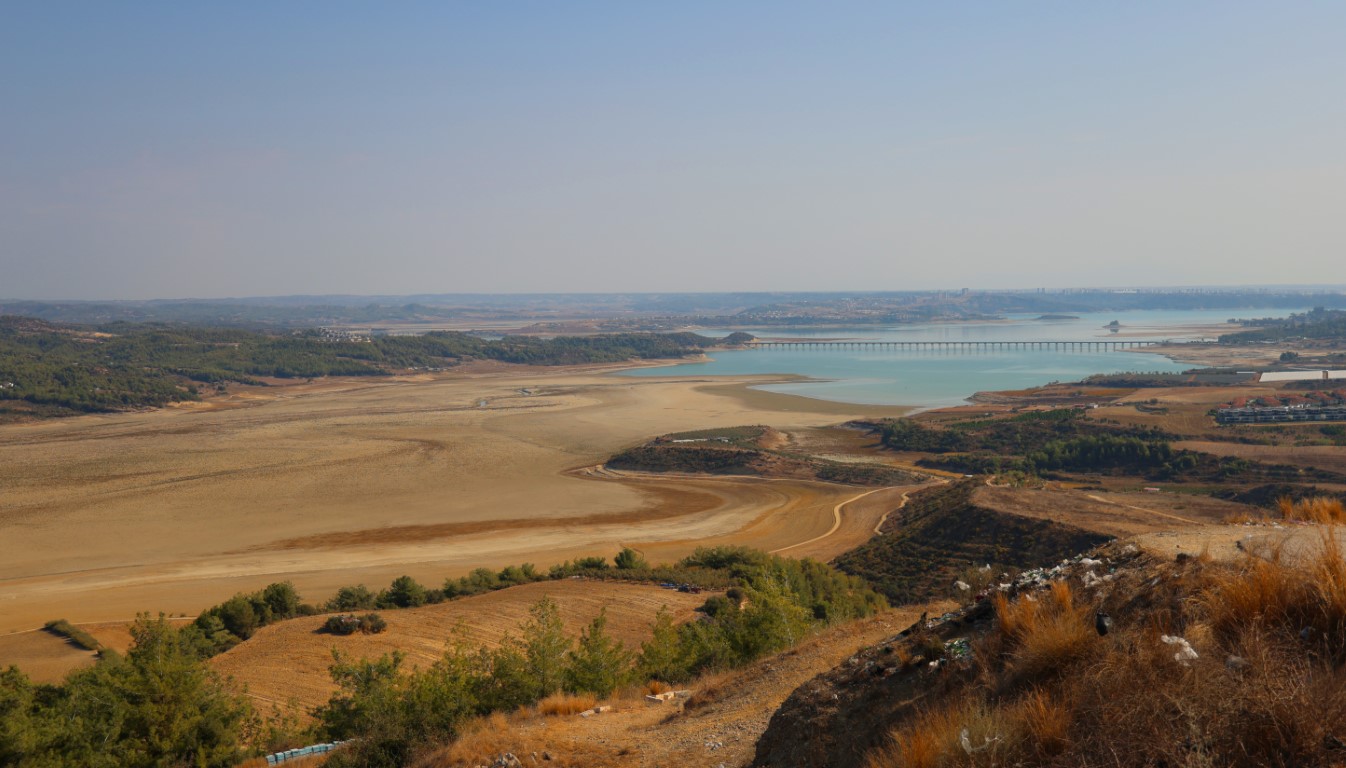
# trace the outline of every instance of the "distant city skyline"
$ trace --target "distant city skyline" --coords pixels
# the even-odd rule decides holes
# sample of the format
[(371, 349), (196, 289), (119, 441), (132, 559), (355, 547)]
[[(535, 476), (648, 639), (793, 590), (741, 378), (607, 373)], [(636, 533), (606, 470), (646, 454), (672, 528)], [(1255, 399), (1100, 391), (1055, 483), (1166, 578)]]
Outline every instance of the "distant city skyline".
[(244, 2), (221, 5), (85, 2), (16, 4), (0, 32), (0, 203), (0, 299), (70, 300), (481, 293), (668, 293), (1326, 285), (1346, 285), (1346, 45), (1346, 6), (1325, 3), (1001, 4), (436, 3)]

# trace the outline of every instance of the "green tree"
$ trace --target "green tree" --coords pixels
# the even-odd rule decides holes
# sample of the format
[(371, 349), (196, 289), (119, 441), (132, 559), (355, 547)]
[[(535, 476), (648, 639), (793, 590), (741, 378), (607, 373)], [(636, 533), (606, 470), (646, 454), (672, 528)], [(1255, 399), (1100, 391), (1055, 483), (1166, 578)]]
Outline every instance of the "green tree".
[(652, 637), (642, 644), (637, 662), (637, 668), (642, 678), (669, 682), (679, 682), (688, 678), (687, 664), (678, 629), (666, 607), (660, 609), (653, 625)]
[(608, 697), (629, 679), (632, 668), (633, 654), (620, 642), (610, 637), (606, 632), (606, 608), (604, 608), (581, 635), (577, 647), (568, 655), (566, 671), (566, 689), (575, 692), (590, 692), (602, 697)]
[(495, 650), (483, 648), (478, 651), (477, 662), (480, 672), (475, 695), (482, 711), (512, 710), (531, 703), (538, 698), (539, 685), (531, 670), (525, 646), (521, 641), (511, 636), (506, 636)]
[(522, 628), (525, 655), (529, 672), (536, 685), (536, 698), (541, 698), (561, 690), (565, 679), (566, 659), (573, 643), (565, 634), (557, 603), (549, 597), (545, 597), (530, 608), (530, 619)]
[(300, 602), (300, 597), (291, 581), (269, 584), (261, 593), (261, 599), (267, 606), (271, 614), (270, 621), (294, 617), (298, 613)]
[(629, 570), (645, 570), (649, 568), (649, 564), (641, 554), (630, 548), (623, 548), (614, 559), (614, 563), (618, 569)]
[(427, 596), (425, 588), (411, 577), (404, 575), (394, 580), (388, 589), (378, 598), (379, 607), (397, 607), (402, 608), (420, 606), (426, 604)]
[(236, 595), (216, 608), (214, 612), (219, 618), (230, 633), (242, 640), (248, 639), (263, 622), (258, 615), (252, 602), (244, 595)]
[(346, 612), (358, 610), (368, 610), (375, 607), (376, 597), (363, 583), (352, 587), (341, 587), (336, 594), (326, 605), (327, 610), (335, 612)]
[(17, 667), (11, 666), (0, 672), (0, 766), (18, 766), (32, 752), (40, 738), (36, 732), (37, 723), (33, 715), (36, 707), (34, 686)]
[(373, 660), (349, 661), (336, 652), (330, 671), (340, 690), (316, 714), (326, 735), (332, 738), (353, 740), (353, 744), (335, 755), (328, 763), (331, 767), (400, 768), (408, 763), (421, 746), (453, 740), (464, 720), (482, 711), (474, 693), (481, 685), (480, 672), (475, 659), (461, 644), (454, 644), (425, 673), (402, 672), (403, 655), (396, 653)]
[(133, 646), (124, 659), (106, 661), (71, 675), (50, 714), (60, 726), (57, 738), (43, 751), (58, 764), (87, 766), (91, 768), (133, 766), (233, 766), (240, 759), (241, 735), (254, 717), (246, 700), (227, 692), (215, 674), (199, 658), (195, 648), (181, 632), (169, 625), (162, 615), (156, 620), (142, 614), (132, 627)]

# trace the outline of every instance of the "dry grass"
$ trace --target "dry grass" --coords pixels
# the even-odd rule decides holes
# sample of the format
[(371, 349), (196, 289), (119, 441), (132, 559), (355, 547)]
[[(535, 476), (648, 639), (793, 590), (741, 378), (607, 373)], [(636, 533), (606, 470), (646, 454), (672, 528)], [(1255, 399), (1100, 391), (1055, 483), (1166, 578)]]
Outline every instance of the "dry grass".
[(646, 695), (656, 695), (672, 691), (673, 687), (662, 681), (656, 680), (650, 680), (643, 686), (642, 693)]
[(1333, 525), (1346, 523), (1346, 511), (1341, 500), (1328, 497), (1317, 497), (1303, 499), (1297, 502), (1288, 497), (1281, 497), (1276, 504), (1283, 520), (1308, 522), (1323, 525)]
[(1335, 528), (1324, 527), (1316, 550), (1289, 564), (1281, 550), (1273, 549), (1265, 558), (1248, 556), (1231, 569), (1210, 576), (1203, 600), (1211, 626), (1218, 636), (1227, 641), (1250, 629), (1296, 634), (1338, 657), (1346, 657), (1343, 642), (1346, 638), (1346, 558), (1338, 541)]
[[(961, 765), (1264, 766), (1346, 765), (1346, 558), (1332, 528), (1325, 528), (1319, 548), (1293, 556), (1278, 551), (1228, 564), (1198, 557), (1179, 564), (1152, 565), (1116, 580), (1108, 589), (1080, 594), (1061, 581), (1035, 600), (994, 598), (995, 625), (975, 647), (973, 668), (933, 690), (925, 710), (898, 723), (886, 745), (868, 753), (868, 768), (925, 767)], [(1108, 609), (1115, 625), (1107, 637), (1099, 638), (1092, 627), (1092, 612)], [(1192, 646), (1197, 657), (1174, 657), (1181, 645), (1164, 642), (1163, 636), (1180, 637)]]
[(1240, 525), (1264, 523), (1268, 522), (1269, 518), (1265, 513), (1261, 514), (1255, 514), (1250, 510), (1246, 511), (1240, 510), (1227, 514), (1222, 519), (1222, 523), (1230, 525)]
[(591, 694), (579, 694), (557, 693), (543, 699), (537, 703), (536, 708), (539, 714), (546, 716), (573, 715), (592, 708), (597, 704), (597, 697)]
[(1034, 689), (1021, 700), (1019, 715), (1023, 721), (1030, 741), (1040, 757), (1048, 757), (1058, 754), (1069, 745), (1069, 731), (1073, 716), (1072, 710), (1063, 700), (1044, 689)]
[(1010, 668), (1016, 681), (1035, 680), (1086, 656), (1097, 639), (1092, 623), (1092, 615), (1086, 606), (1077, 603), (1073, 590), (1067, 581), (1053, 582), (1050, 592), (1042, 598), (1035, 600), (1021, 599), (1009, 604), (1000, 593), (994, 605), (1006, 649), (1011, 655)]
[(458, 740), (447, 746), (425, 754), (411, 764), (411, 768), (475, 768), (483, 763), (483, 756), (495, 756), (511, 753), (523, 761), (525, 765), (543, 764), (543, 753), (550, 753), (553, 758), (544, 764), (558, 768), (609, 768), (620, 765), (630, 765), (629, 761), (623, 759), (623, 750), (588, 739), (578, 738), (558, 725), (561, 721), (552, 720), (545, 728), (524, 730), (518, 727), (518, 716), (497, 714), (473, 721)]
[(962, 713), (951, 709), (938, 709), (923, 713), (912, 727), (893, 733), (890, 744), (870, 754), (865, 762), (866, 768), (936, 768), (948, 764), (948, 759), (959, 752), (958, 736), (963, 718)]
[(708, 707), (720, 701), (732, 693), (742, 680), (743, 672), (738, 670), (711, 672), (696, 680), (694, 689), (684, 705), (684, 711), (694, 711)]

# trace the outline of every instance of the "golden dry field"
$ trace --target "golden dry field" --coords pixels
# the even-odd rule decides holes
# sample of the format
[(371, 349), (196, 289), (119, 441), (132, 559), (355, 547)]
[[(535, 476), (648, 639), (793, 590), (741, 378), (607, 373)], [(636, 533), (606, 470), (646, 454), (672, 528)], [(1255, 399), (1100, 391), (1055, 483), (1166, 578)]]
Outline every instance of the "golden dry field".
[[(846, 547), (881, 514), (876, 497), (838, 508), (864, 490), (816, 483), (738, 479), (593, 478), (571, 470), (599, 463), (616, 451), (670, 431), (759, 423), (791, 430), (898, 412), (746, 390), (749, 381), (605, 377), (600, 369), (548, 369), (483, 366), (450, 374), (382, 380), (334, 380), (299, 386), (251, 388), (212, 402), (154, 411), (0, 426), (0, 636), (64, 617), (75, 623), (129, 621), (139, 610), (189, 616), (236, 593), (288, 578), (309, 601), (322, 601), (341, 585), (363, 582), (375, 588), (406, 572), (431, 585), (476, 568), (531, 562), (540, 567), (582, 555), (610, 555), (626, 544), (642, 548), (653, 561), (679, 557), (701, 543), (742, 543), (773, 550), (813, 541), (792, 554), (831, 555)], [(818, 537), (835, 532), (837, 547)]]

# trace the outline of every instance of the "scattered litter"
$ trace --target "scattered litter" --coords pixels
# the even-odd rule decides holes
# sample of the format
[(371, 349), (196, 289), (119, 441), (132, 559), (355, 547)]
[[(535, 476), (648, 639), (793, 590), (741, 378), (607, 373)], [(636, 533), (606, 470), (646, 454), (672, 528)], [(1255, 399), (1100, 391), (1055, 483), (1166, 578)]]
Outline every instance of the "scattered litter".
[(1249, 662), (1241, 656), (1234, 655), (1230, 655), (1227, 659), (1225, 664), (1228, 669), (1235, 672), (1242, 672), (1248, 669), (1250, 666)]
[(645, 698), (648, 703), (655, 704), (661, 704), (667, 702), (675, 697), (675, 692), (670, 691), (668, 692), (647, 695)]
[(1113, 621), (1108, 613), (1100, 611), (1096, 613), (1095, 623), (1095, 627), (1098, 635), (1103, 636), (1107, 635), (1113, 626)]
[(959, 590), (965, 592), (971, 590), (971, 585), (961, 580), (956, 580), (954, 586)]
[(985, 738), (983, 745), (979, 747), (973, 747), (968, 729), (965, 728), (960, 731), (960, 743), (965, 752), (969, 755), (988, 749), (993, 744), (1000, 739), (999, 735), (993, 738), (989, 737)]
[(1161, 635), (1161, 640), (1166, 644), (1176, 646), (1178, 649), (1174, 656), (1175, 660), (1184, 666), (1190, 666), (1190, 661), (1200, 658), (1197, 653), (1186, 639), (1175, 636)]
[(1086, 557), (1080, 560), (1080, 564), (1088, 568), (1090, 568), (1101, 565), (1104, 563), (1100, 560), (1093, 559)]
[(598, 714), (610, 711), (613, 707), (606, 705), (601, 706), (597, 706), (579, 713), (581, 717), (587, 718)]
[(953, 660), (963, 660), (971, 657), (972, 651), (969, 639), (965, 637), (951, 640), (945, 643), (944, 653), (946, 658)]

